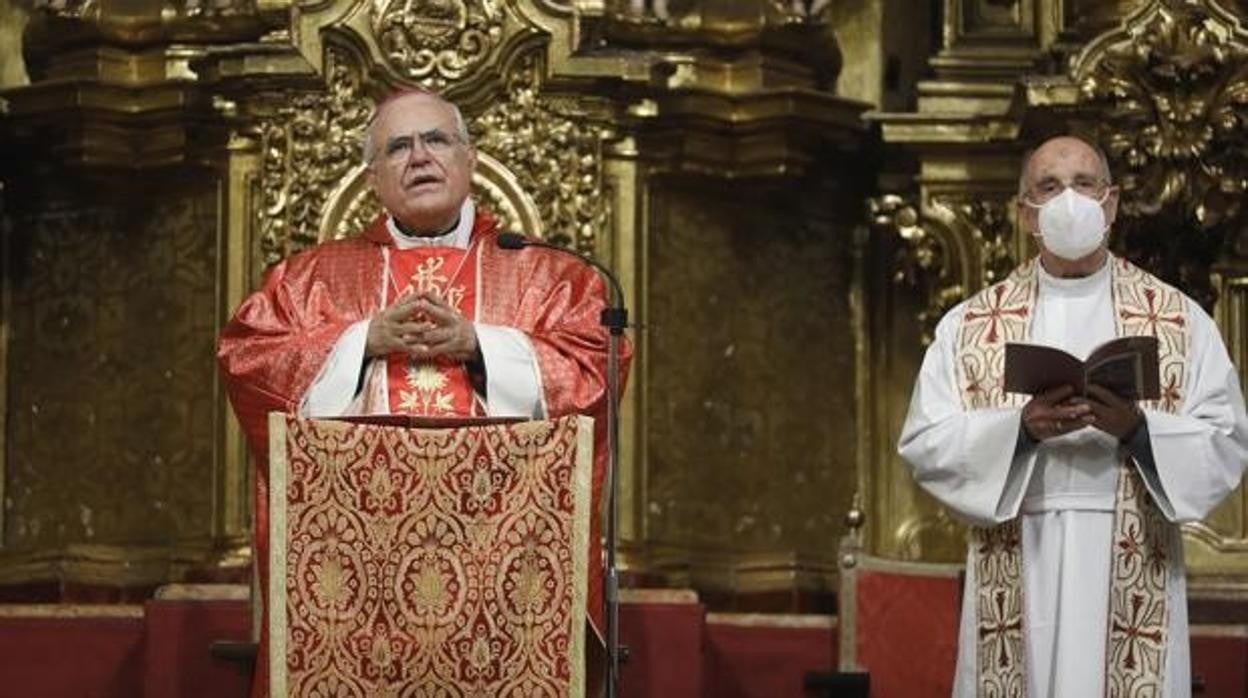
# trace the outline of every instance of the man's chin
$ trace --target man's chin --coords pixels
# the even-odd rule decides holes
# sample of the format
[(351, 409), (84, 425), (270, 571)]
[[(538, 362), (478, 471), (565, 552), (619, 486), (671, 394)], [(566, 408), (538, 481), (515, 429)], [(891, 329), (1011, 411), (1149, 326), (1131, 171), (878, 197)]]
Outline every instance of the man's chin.
[(455, 223), (458, 217), (459, 207), (452, 207), (441, 206), (437, 207), (421, 207), (417, 209), (408, 208), (400, 212), (390, 212), (407, 230), (423, 234), (442, 234)]

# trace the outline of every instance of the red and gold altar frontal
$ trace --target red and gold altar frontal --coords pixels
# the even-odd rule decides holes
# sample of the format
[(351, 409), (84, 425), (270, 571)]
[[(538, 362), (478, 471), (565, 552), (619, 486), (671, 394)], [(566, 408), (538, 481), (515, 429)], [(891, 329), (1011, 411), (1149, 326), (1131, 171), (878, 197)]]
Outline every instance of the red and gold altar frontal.
[(300, 419), (274, 413), (270, 419), (270, 540), (267, 620), (270, 640), (271, 694), (287, 696), (341, 695), (400, 696), (416, 691), (449, 696), (584, 696), (584, 685), (593, 425), (591, 419), (570, 417), (549, 421), (435, 428)]

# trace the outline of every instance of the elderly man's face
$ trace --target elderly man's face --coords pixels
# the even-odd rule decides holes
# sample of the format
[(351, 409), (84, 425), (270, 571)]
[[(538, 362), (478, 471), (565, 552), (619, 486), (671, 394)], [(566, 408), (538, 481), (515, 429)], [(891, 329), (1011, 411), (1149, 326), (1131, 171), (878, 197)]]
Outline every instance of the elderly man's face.
[[(1023, 179), (1024, 190), (1021, 194), (1027, 200), (1036, 205), (1042, 204), (1069, 186), (1094, 199), (1101, 199), (1106, 225), (1112, 225), (1116, 216), (1118, 197), (1117, 190), (1109, 185), (1108, 175), (1096, 151), (1083, 141), (1073, 137), (1056, 137), (1045, 142), (1032, 155), (1026, 166)], [(1020, 205), (1019, 209), (1023, 229), (1033, 234), (1039, 233), (1038, 222), (1038, 209), (1031, 206)]]
[(476, 161), (474, 149), (459, 136), (454, 111), (445, 103), (432, 95), (412, 94), (399, 97), (384, 106), (372, 127), (372, 154), (369, 168), (370, 180), (384, 208), (409, 230), (419, 234), (435, 234), (443, 232), (455, 222), (462, 204), (469, 194), (472, 174)]

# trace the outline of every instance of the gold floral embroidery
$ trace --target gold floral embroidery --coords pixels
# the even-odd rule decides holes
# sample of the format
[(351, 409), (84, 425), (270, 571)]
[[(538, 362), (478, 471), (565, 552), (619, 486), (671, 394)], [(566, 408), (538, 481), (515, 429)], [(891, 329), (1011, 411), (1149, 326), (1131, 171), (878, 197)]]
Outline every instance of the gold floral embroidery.
[[(274, 538), (273, 593), (269, 621), (275, 649), (286, 656), (272, 664), (272, 683), (282, 695), (297, 697), (348, 695), (387, 696), (437, 695), (506, 698), (521, 696), (569, 697), (581, 695), (592, 447), (589, 420), (572, 416), (553, 421), (540, 433), (511, 424), (444, 430), (351, 425), (342, 431), (316, 430), (316, 421), (281, 415), (283, 430), (275, 429), (285, 449), (274, 459), (281, 483), (289, 472), (293, 481), (274, 490), (282, 500), (273, 510), (282, 532)], [(481, 509), (474, 494), (479, 474), (493, 474), (491, 508)], [(377, 496), (380, 482), (390, 483), (383, 508), (358, 505)], [(313, 465), (327, 458), (343, 462), (335, 471)]]
[[(388, 370), (393, 411), (428, 416), (450, 416), (464, 414), (472, 410), (471, 388), (461, 366), (435, 362), (417, 361), (393, 354)], [(431, 294), (465, 317), (471, 317), (464, 306), (472, 304), (470, 290), (473, 274), (462, 274), (466, 269), (470, 271), (476, 257), (471, 248), (467, 252), (435, 253), (423, 258), (421, 250), (397, 251), (391, 261), (393, 300), (414, 293)], [(397, 279), (408, 278), (402, 287)], [(448, 271), (447, 267), (453, 263), (454, 267)]]
[(406, 383), (413, 390), (400, 390), (399, 408), (409, 413), (428, 415), (454, 414), (454, 395), (443, 390), (450, 381), (444, 371), (451, 370), (429, 362), (409, 362), (406, 374)]

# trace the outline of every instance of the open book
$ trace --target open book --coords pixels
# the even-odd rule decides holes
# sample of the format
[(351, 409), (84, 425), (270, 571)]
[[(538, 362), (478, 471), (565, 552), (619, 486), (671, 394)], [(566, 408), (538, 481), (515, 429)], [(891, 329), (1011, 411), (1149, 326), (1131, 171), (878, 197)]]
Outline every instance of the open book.
[(1017, 343), (1007, 343), (1005, 350), (1005, 391), (1033, 395), (1064, 385), (1071, 385), (1077, 395), (1087, 394), (1086, 385), (1093, 384), (1107, 388), (1122, 397), (1134, 400), (1159, 398), (1159, 373), (1158, 340), (1151, 336), (1132, 336), (1117, 338), (1098, 346), (1084, 362), (1061, 350), (1047, 346)]

